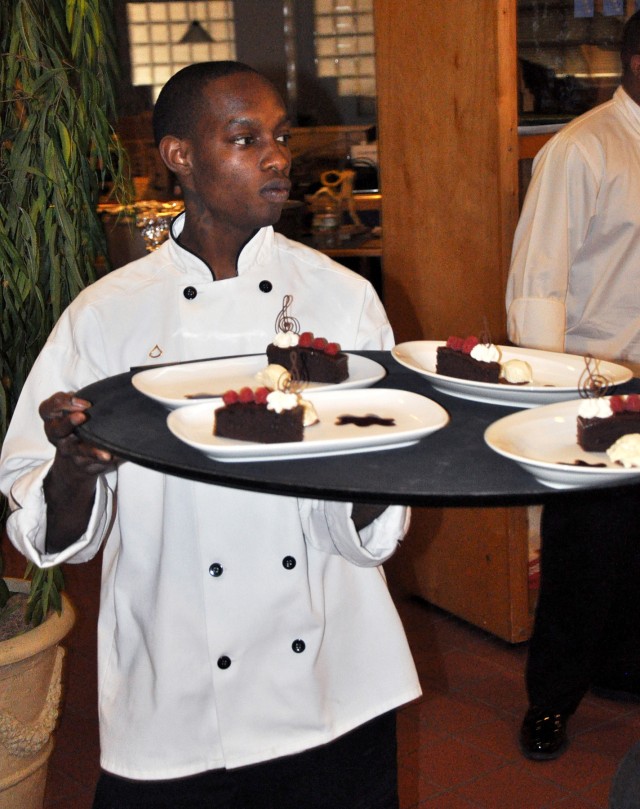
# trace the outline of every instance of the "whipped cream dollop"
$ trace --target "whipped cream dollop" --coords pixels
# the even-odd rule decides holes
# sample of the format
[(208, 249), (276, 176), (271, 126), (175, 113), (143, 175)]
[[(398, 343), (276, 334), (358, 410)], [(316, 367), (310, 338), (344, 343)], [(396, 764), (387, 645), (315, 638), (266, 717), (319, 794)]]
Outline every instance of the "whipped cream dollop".
[(255, 374), (255, 378), (257, 382), (266, 387), (274, 390), (283, 389), (291, 380), (291, 376), (285, 367), (279, 364), (270, 364)]
[(299, 403), (297, 394), (291, 393), (287, 393), (276, 390), (269, 393), (266, 398), (267, 404), (267, 409), (280, 413), (286, 410), (290, 410), (296, 407)]
[(286, 348), (298, 345), (299, 336), (296, 332), (290, 331), (280, 332), (276, 334), (273, 340), (273, 344), (280, 348)]
[(578, 416), (585, 418), (607, 418), (612, 416), (613, 412), (608, 398), (589, 398), (581, 400), (578, 410)]
[(509, 383), (515, 384), (530, 383), (533, 378), (532, 369), (529, 363), (520, 359), (511, 359), (502, 364), (500, 373), (500, 377), (505, 379)]
[(627, 468), (636, 467), (640, 467), (640, 434), (636, 433), (631, 433), (622, 436), (611, 446), (606, 451), (607, 455), (612, 462), (616, 462)]
[(486, 362), (499, 362), (501, 355), (500, 351), (497, 346), (491, 343), (491, 344), (478, 343), (470, 352), (470, 356), (477, 361)]

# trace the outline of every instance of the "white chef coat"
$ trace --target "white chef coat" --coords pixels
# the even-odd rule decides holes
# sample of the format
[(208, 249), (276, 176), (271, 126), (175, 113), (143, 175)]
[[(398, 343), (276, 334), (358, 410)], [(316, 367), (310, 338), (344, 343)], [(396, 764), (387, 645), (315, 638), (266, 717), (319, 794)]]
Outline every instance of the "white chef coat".
[(620, 86), (611, 100), (582, 115), (558, 132), (536, 156), (531, 180), (515, 235), (506, 298), (509, 337), (514, 343), (525, 346), (636, 362), (640, 361), (640, 108)]
[[(248, 492), (164, 475), (128, 462), (101, 478), (88, 530), (69, 549), (54, 555), (43, 553), (46, 513), (41, 484), (54, 456), (38, 416), (38, 404), (56, 390), (73, 390), (138, 365), (261, 352), (272, 339), (284, 295), (294, 295), (290, 312), (306, 329), (351, 349), (389, 349), (393, 339), (386, 315), (370, 284), (321, 254), (268, 229), (261, 229), (240, 252), (237, 278), (216, 282), (205, 263), (171, 239), (153, 253), (108, 275), (83, 291), (58, 321), (23, 390), (0, 458), (0, 485), (15, 509), (7, 522), (12, 543), (40, 566), (91, 559), (105, 539), (98, 638), (101, 764), (109, 772), (136, 779), (177, 778), (214, 768), (246, 765), (320, 745), (421, 694), (404, 632), (390, 597), (380, 564), (393, 553), (407, 528), (407, 510), (395, 505), (358, 535), (350, 519), (351, 505)], [(183, 216), (174, 222), (174, 237), (182, 230)]]

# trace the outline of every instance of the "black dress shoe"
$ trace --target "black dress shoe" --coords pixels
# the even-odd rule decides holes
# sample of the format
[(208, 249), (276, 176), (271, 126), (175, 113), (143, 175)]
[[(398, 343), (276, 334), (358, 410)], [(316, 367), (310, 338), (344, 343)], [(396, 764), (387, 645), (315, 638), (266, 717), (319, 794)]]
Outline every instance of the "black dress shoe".
[(566, 726), (569, 715), (564, 713), (549, 711), (535, 707), (530, 707), (525, 715), (520, 732), (520, 748), (525, 757), (535, 760), (551, 760), (560, 756), (569, 744), (566, 733)]

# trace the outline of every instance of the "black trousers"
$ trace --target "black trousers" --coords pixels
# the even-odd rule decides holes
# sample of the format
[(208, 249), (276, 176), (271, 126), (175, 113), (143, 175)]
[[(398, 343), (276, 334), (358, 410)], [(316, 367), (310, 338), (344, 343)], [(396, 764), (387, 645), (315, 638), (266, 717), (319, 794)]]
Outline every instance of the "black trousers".
[(640, 680), (640, 486), (634, 485), (618, 489), (584, 490), (551, 498), (543, 509), (541, 528), (540, 591), (526, 668), (526, 684), (530, 705), (573, 713), (590, 686), (599, 681), (618, 677), (623, 673), (635, 673)]
[(268, 762), (232, 770), (215, 770), (187, 778), (157, 781), (132, 781), (103, 772), (98, 782), (93, 809), (398, 809), (397, 784), (397, 760), (395, 712), (391, 712), (369, 722), (329, 744)]

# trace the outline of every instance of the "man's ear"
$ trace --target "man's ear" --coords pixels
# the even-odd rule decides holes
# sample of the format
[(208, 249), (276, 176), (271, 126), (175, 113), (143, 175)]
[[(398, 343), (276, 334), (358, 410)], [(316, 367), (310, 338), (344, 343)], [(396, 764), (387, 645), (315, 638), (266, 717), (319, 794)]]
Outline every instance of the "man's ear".
[(640, 54), (634, 54), (630, 59), (630, 67), (634, 77), (636, 81), (640, 81)]
[(170, 171), (171, 171), (178, 177), (184, 177), (190, 174), (191, 168), (189, 141), (168, 135), (161, 140), (158, 148), (162, 159)]

